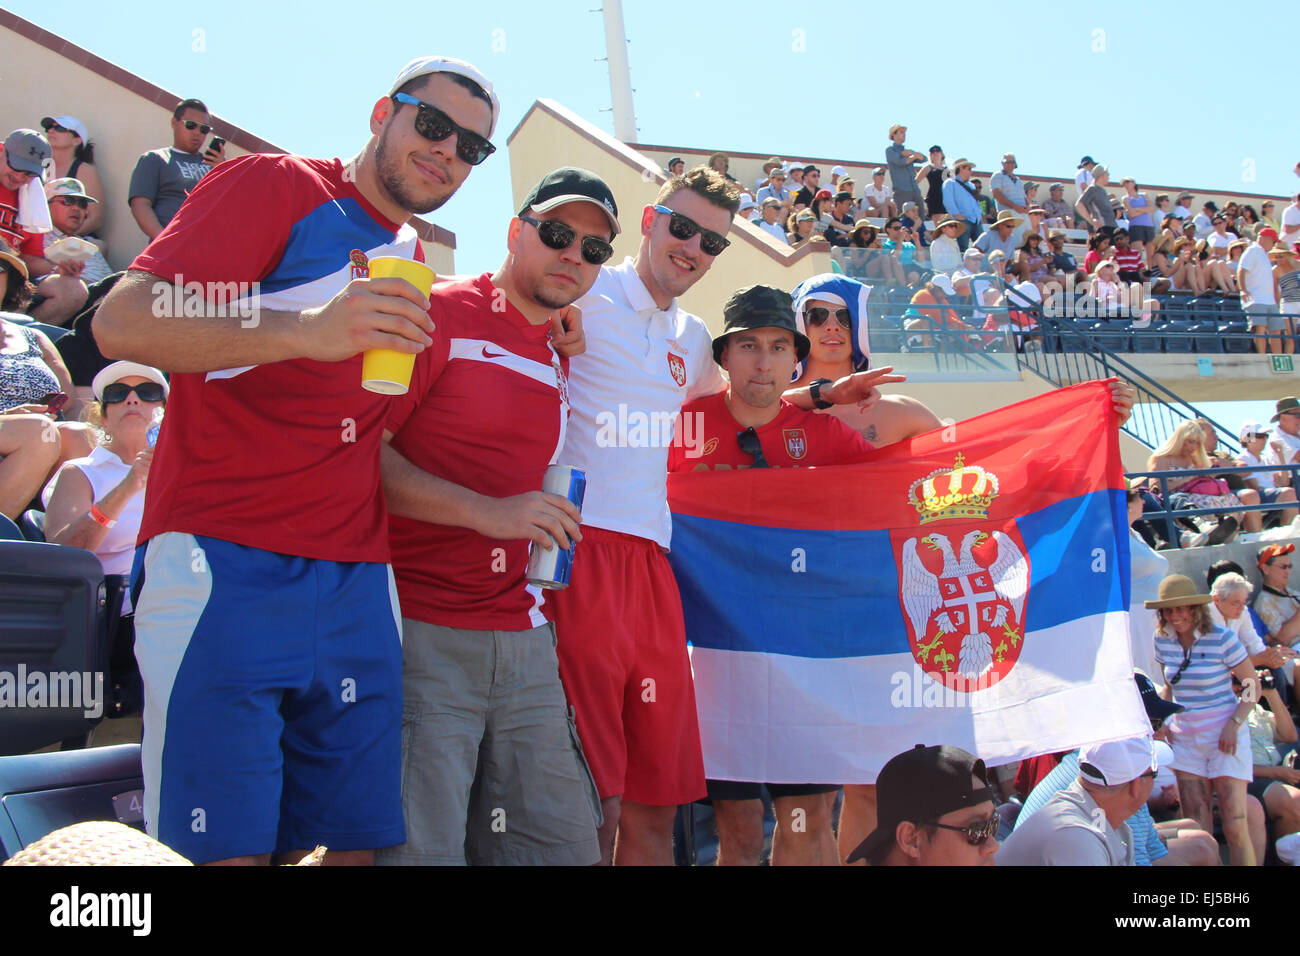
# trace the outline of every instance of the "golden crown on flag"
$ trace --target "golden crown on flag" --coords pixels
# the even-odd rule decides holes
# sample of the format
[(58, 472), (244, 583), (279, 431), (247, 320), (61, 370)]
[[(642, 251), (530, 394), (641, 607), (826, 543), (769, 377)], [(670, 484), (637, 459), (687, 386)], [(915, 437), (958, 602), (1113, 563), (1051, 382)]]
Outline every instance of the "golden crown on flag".
[(917, 479), (909, 488), (908, 499), (919, 515), (922, 524), (945, 519), (987, 519), (989, 507), (998, 494), (998, 481), (996, 476), (977, 465), (966, 466), (963, 453), (957, 453), (953, 469), (937, 469), (924, 478)]

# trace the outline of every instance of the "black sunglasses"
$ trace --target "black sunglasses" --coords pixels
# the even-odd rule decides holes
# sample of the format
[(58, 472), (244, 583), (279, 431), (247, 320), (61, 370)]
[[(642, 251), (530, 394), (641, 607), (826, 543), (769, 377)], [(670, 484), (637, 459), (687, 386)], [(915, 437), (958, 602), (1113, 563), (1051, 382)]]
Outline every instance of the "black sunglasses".
[(88, 209), (88, 200), (84, 198), (74, 197), (56, 197), (56, 200), (62, 205), (71, 207), (74, 206), (81, 209)]
[(753, 426), (737, 433), (738, 444), (742, 452), (753, 457), (753, 468), (766, 468), (770, 467), (763, 454), (760, 440)]
[(483, 136), (458, 124), (437, 107), (404, 93), (397, 93), (392, 96), (395, 102), (416, 106), (418, 111), (413, 125), (417, 133), (432, 142), (441, 142), (453, 134), (457, 135), (456, 155), (468, 165), (476, 166), (482, 163), (495, 151), (495, 147)]
[(1190, 663), (1191, 657), (1191, 647), (1184, 650), (1183, 659), (1175, 674), (1167, 682), (1172, 686), (1177, 685), (1181, 680)]
[(715, 231), (704, 229), (692, 219), (665, 206), (657, 204), (653, 207), (657, 212), (670, 216), (669, 231), (672, 236), (680, 240), (688, 240), (699, 232), (701, 236), (701, 251), (710, 256), (717, 256), (730, 245), (729, 240)]
[(124, 402), (133, 390), (141, 402), (150, 403), (163, 402), (165, 393), (163, 387), (156, 382), (145, 382), (135, 385), (129, 385), (122, 383), (113, 383), (104, 387), (102, 401), (106, 405)]
[[(549, 249), (562, 250), (571, 246), (577, 236), (576, 231), (566, 224), (555, 220), (539, 220), (532, 217), (521, 215), (520, 220), (536, 227), (540, 239)], [(593, 265), (600, 265), (609, 259), (613, 252), (613, 246), (604, 239), (591, 235), (582, 236), (581, 253), (584, 260)]]
[(47, 131), (60, 132), (71, 132), (70, 130), (56, 123), (52, 123), (45, 127)]
[(973, 846), (980, 846), (996, 835), (1000, 823), (1000, 819), (995, 811), (987, 820), (964, 827), (959, 827), (933, 822), (928, 824), (935, 827), (965, 834), (968, 843)]
[(197, 128), (205, 135), (212, 131), (213, 127), (207, 124), (201, 124), (195, 121), (184, 121), (183, 124), (186, 130), (192, 131)]
[(824, 325), (833, 314), (840, 326), (847, 329), (851, 327), (851, 317), (848, 308), (838, 308), (833, 311), (824, 307), (812, 307), (805, 309), (804, 315), (807, 326), (815, 328)]

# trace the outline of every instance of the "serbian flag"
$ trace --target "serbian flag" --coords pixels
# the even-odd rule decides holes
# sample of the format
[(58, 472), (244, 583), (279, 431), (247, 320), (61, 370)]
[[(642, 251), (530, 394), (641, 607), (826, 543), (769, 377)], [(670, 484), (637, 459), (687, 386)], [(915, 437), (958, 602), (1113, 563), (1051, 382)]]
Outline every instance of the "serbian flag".
[(872, 783), (886, 760), (918, 743), (960, 746), (994, 765), (1150, 730), (1133, 678), (1128, 626), (1129, 559), (1125, 493), (1111, 394), (1104, 382), (1067, 387), (888, 447), (868, 463), (830, 467), (670, 474), (667, 488), (673, 516), (671, 561), (683, 601), (707, 775), (711, 778), (781, 783)]

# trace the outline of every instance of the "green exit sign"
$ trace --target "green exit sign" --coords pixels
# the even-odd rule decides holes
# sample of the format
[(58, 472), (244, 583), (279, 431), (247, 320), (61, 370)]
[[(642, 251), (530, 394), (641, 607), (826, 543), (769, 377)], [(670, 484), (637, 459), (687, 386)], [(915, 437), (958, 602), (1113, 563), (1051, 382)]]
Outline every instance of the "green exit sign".
[(1293, 356), (1289, 354), (1275, 354), (1270, 356), (1272, 364), (1272, 371), (1275, 373), (1290, 373), (1294, 372), (1294, 365)]

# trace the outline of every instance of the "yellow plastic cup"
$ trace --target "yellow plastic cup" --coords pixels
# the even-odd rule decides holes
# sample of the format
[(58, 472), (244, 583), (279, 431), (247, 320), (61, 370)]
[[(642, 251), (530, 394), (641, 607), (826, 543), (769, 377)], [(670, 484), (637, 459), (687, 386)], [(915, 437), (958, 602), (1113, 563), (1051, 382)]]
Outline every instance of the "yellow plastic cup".
[[(401, 395), (408, 392), (416, 354), (382, 348), (366, 350), (363, 354), (362, 387), (370, 391), (387, 395)], [(405, 279), (427, 296), (436, 278), (435, 270), (423, 263), (401, 257), (384, 256), (369, 259), (369, 278), (386, 278), (393, 277)]]

